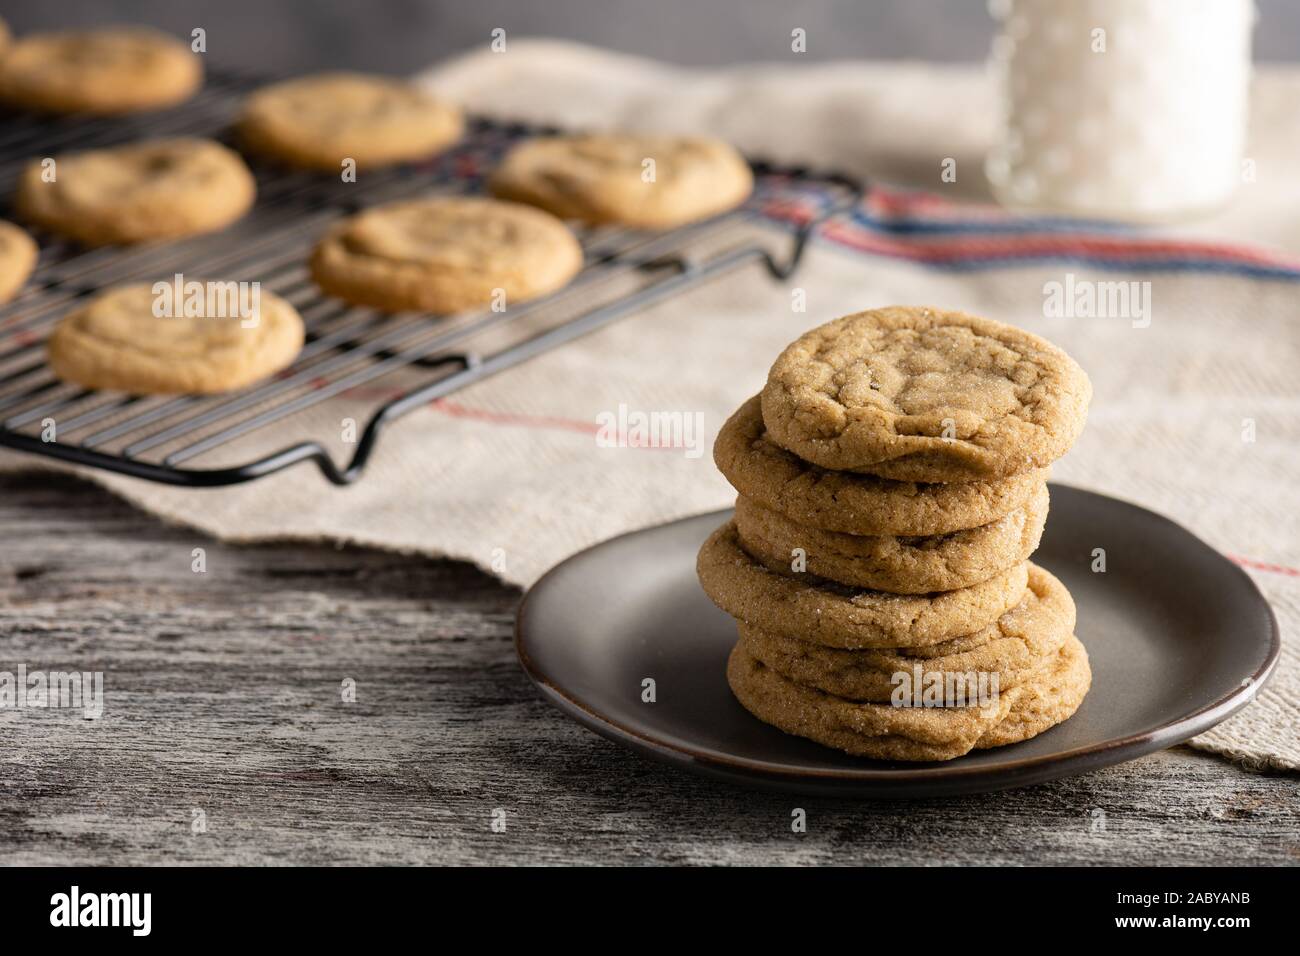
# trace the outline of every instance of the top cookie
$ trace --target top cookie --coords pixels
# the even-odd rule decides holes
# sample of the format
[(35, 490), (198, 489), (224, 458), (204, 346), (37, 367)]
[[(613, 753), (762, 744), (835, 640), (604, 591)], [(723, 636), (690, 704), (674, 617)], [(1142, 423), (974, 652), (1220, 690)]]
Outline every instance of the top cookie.
[(1067, 354), (1036, 335), (998, 322), (952, 311), (915, 307), (890, 307), (849, 315), (809, 331), (785, 349), (771, 369), (762, 397), (762, 414), (769, 438), (806, 460), (830, 469), (859, 471), (898, 481), (957, 482), (1006, 477), (1048, 465), (1067, 451), (1084, 425), (1092, 388), (1086, 374)]
[(100, 115), (112, 115), (160, 108), (184, 101), (194, 94), (203, 81), (200, 60), (185, 44), (161, 32), (146, 28), (110, 28), (98, 30), (37, 34), (16, 41), (0, 62), (0, 99), (18, 107), (53, 112), (77, 112)]
[(612, 223), (652, 229), (670, 228), (725, 212), (745, 202), (753, 187), (752, 173), (744, 159), (730, 145), (714, 139), (622, 134), (592, 134), (531, 139), (511, 149), (489, 180), (489, 189), (497, 196), (536, 205), (566, 219), (577, 219), (596, 224)]
[(428, 157), (454, 142), (463, 132), (463, 117), (457, 108), (438, 100), (406, 82), (388, 78), (349, 73), (327, 73), (279, 83), (256, 92), (248, 100), (238, 121), (239, 136), (250, 148), (294, 166), (338, 173), (345, 158), (354, 160), (358, 168), (375, 168)]

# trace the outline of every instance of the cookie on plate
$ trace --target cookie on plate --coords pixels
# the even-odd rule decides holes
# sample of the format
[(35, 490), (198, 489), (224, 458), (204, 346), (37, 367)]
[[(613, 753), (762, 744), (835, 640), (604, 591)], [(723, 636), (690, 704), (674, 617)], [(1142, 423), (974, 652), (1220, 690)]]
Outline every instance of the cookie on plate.
[(1020, 693), (1004, 719), (982, 735), (976, 745), (976, 749), (987, 749), (1008, 745), (1032, 738), (1072, 717), (1076, 712), (1090, 689), (1092, 674), (1086, 649), (1076, 636), (1071, 636), (1048, 666), (1036, 677), (1013, 689)]
[(559, 290), (583, 267), (583, 252), (576, 238), (561, 221), (541, 210), (525, 205), (481, 198), (443, 197), (393, 203), (369, 209), (334, 226), (317, 245), (311, 259), (311, 273), (323, 290), (349, 302), (388, 311), (414, 310), (450, 313), (514, 304)]
[(922, 707), (898, 707), (887, 704), (847, 700), (788, 680), (750, 654), (742, 642), (733, 649), (728, 662), (727, 679), (737, 699), (751, 714), (785, 732), (855, 755), (885, 760), (916, 761), (947, 761), (976, 749), (986, 749), (1028, 739), (1073, 716), (1090, 686), (1091, 674), (1085, 649), (1073, 636), (1028, 681), (999, 693), (984, 706), (938, 708)]
[(954, 482), (997, 479), (1048, 466), (1071, 447), (1084, 425), (1092, 388), (1086, 374), (1065, 352), (1034, 334), (1002, 323), (949, 310), (918, 307), (888, 307), (845, 316), (807, 332), (784, 350), (771, 368), (762, 396), (762, 415), (770, 439), (803, 459), (829, 469), (860, 471), (897, 481)]
[(18, 108), (49, 112), (112, 115), (169, 107), (189, 99), (203, 83), (201, 61), (185, 43), (153, 29), (141, 27), (116, 27), (93, 30), (35, 34), (14, 41), (0, 62), (0, 99)]
[(292, 363), (304, 343), (303, 321), (292, 305), (269, 291), (260, 291), (252, 309), (240, 309), (238, 300), (216, 288), (221, 284), (229, 289), (234, 283), (199, 283), (217, 294), (205, 293), (201, 309), (177, 309), (175, 295), (160, 297), (171, 283), (124, 285), (107, 290), (61, 320), (48, 342), (48, 360), (58, 378), (90, 388), (111, 389), (136, 394), (216, 393), (237, 389), (266, 377)]
[(399, 79), (342, 72), (309, 76), (280, 83), (259, 90), (248, 98), (236, 125), (241, 142), (253, 151), (295, 167), (338, 173), (345, 158), (353, 160), (358, 168), (374, 168), (426, 158), (444, 149), (460, 137), (465, 123), (460, 110)]
[(780, 635), (740, 621), (738, 626), (742, 644), (759, 661), (795, 683), (849, 699), (888, 702), (897, 686), (896, 675), (925, 679), (931, 674), (998, 674), (998, 687), (1004, 690), (1024, 682), (1040, 669), (1048, 655), (1055, 654), (1074, 632), (1075, 606), (1065, 587), (1046, 570), (1030, 564), (1027, 590), (1021, 602), (979, 632), (936, 645), (926, 645), (924, 656), (905, 649), (844, 650)]
[(780, 635), (845, 649), (910, 647), (937, 643), (980, 630), (992, 623), (1023, 600), (1028, 580), (1028, 566), (1022, 563), (972, 587), (931, 595), (900, 595), (848, 587), (803, 573), (765, 566), (742, 549), (733, 521), (726, 523), (707, 539), (697, 557), (697, 572), (704, 591), (717, 606), (739, 620)]
[(511, 149), (489, 179), (489, 187), (496, 196), (536, 205), (566, 219), (575, 219), (594, 224), (610, 223), (650, 229), (670, 228), (719, 214), (742, 204), (752, 192), (753, 178), (749, 166), (733, 147), (715, 139), (612, 133), (541, 137), (528, 140)]
[(38, 246), (25, 231), (7, 222), (0, 221), (0, 304), (9, 301), (23, 285), (35, 267), (38, 257)]
[(28, 164), (19, 181), (15, 204), (20, 214), (28, 221), (91, 246), (175, 238), (220, 230), (246, 214), (254, 202), (256, 187), (251, 173), (238, 154), (211, 140), (180, 138), (140, 142), (118, 147), (56, 156), (52, 168), (38, 160)]
[(930, 484), (888, 480), (865, 474), (830, 471), (808, 463), (768, 439), (757, 396), (744, 403), (723, 426), (714, 445), (714, 461), (725, 478), (741, 494), (799, 524), (829, 531), (860, 535), (936, 536), (988, 524), (1025, 506), (1047, 480), (1047, 470), (1028, 472), (999, 480)]
[(809, 573), (847, 585), (904, 594), (920, 594), (969, 587), (1027, 559), (1038, 546), (1048, 513), (1049, 493), (1044, 482), (1025, 504), (987, 525), (933, 536), (867, 536), (830, 532), (800, 524), (742, 495), (736, 500), (735, 521), (744, 550), (768, 564), (789, 563), (797, 552)]

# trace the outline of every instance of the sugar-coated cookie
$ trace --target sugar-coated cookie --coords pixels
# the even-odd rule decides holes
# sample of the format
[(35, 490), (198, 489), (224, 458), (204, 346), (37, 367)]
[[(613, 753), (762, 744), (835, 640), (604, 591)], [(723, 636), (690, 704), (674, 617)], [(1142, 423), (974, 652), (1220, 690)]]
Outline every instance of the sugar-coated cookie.
[(256, 189), (252, 175), (239, 155), (212, 140), (183, 138), (145, 141), (112, 148), (55, 156), (53, 168), (38, 160), (29, 164), (20, 177), (15, 207), (26, 220), (91, 246), (175, 238), (219, 230), (243, 216), (253, 205)]
[(115, 27), (94, 30), (33, 34), (14, 41), (0, 61), (0, 100), (19, 108), (51, 112), (109, 115), (163, 108), (188, 100), (202, 84), (201, 61), (185, 43), (159, 31), (142, 27)]
[(830, 469), (855, 470), (902, 481), (949, 482), (996, 479), (1048, 466), (1068, 450), (1084, 426), (1092, 389), (1088, 377), (1073, 359), (1048, 341), (1016, 327), (954, 311), (924, 307), (888, 307), (845, 316), (807, 332), (784, 350), (771, 368), (762, 396), (762, 416), (770, 439), (805, 460)]
[(738, 492), (804, 526), (850, 534), (923, 536), (936, 535), (986, 525), (1024, 506), (1040, 490), (1048, 475), (1044, 469), (997, 480), (934, 484), (888, 480), (865, 474), (831, 471), (810, 464), (767, 438), (758, 396), (747, 401), (723, 426), (713, 447), (716, 466)]
[(735, 520), (742, 544), (747, 551), (769, 565), (800, 560), (809, 573), (847, 585), (904, 594), (920, 594), (969, 587), (1027, 559), (1038, 546), (1048, 513), (1048, 489), (1043, 483), (1025, 505), (986, 525), (935, 536), (864, 536), (824, 531), (794, 522), (778, 512), (741, 495), (736, 502)]
[[(61, 320), (48, 342), (48, 357), (53, 371), (61, 379), (90, 388), (112, 389), (136, 394), (215, 393), (237, 389), (264, 378), (292, 363), (305, 340), (303, 321), (291, 304), (269, 291), (259, 290), (256, 301), (248, 294), (243, 303), (257, 305), (256, 309), (240, 309), (237, 292), (203, 296), (203, 315), (184, 315), (185, 295), (160, 299), (160, 289), (146, 283), (110, 288)], [(155, 315), (159, 301), (167, 303), (160, 311), (172, 314)], [(228, 291), (237, 283), (225, 283)]]
[(612, 223), (651, 229), (670, 228), (725, 212), (743, 203), (752, 191), (753, 177), (747, 162), (730, 145), (714, 139), (613, 133), (539, 137), (513, 147), (489, 179), (489, 189), (499, 197), (537, 205), (565, 219), (576, 219), (596, 224)]
[(1092, 678), (1086, 651), (1076, 638), (1071, 637), (1035, 676), (1003, 692), (985, 706), (941, 708), (895, 706), (888, 704), (847, 700), (788, 680), (752, 656), (742, 642), (733, 649), (727, 667), (728, 682), (738, 700), (751, 714), (781, 730), (857, 756), (896, 761), (939, 761), (952, 759), (976, 749), (985, 749), (1026, 740), (1071, 717), (1087, 693)]
[(312, 276), (325, 291), (352, 303), (390, 311), (414, 310), (449, 313), (511, 305), (561, 289), (583, 266), (583, 250), (570, 230), (554, 216), (530, 206), (482, 198), (444, 197), (398, 202), (369, 209), (338, 224), (319, 242), (311, 258)]
[(812, 576), (769, 568), (746, 553), (741, 547), (734, 523), (730, 522), (715, 531), (701, 548), (697, 560), (697, 572), (704, 591), (715, 604), (732, 616), (767, 631), (802, 640), (845, 649), (903, 648), (937, 643), (987, 627), (1024, 599), (1028, 576), (1027, 564), (1018, 565), (972, 587), (931, 595), (901, 595), (844, 586)]
[(403, 81), (386, 77), (349, 73), (325, 73), (282, 82), (257, 91), (247, 101), (236, 125), (240, 139), (250, 150), (296, 167), (339, 173), (346, 158), (355, 161), (357, 168), (373, 168), (426, 158), (446, 148), (459, 138), (465, 124), (460, 110)]
[(926, 646), (923, 657), (905, 649), (845, 650), (782, 636), (740, 621), (739, 632), (746, 649), (756, 658), (791, 681), (851, 700), (889, 701), (896, 687), (895, 675), (951, 674), (997, 674), (1000, 690), (1017, 686), (1039, 670), (1048, 654), (1055, 654), (1074, 632), (1075, 606), (1065, 587), (1046, 570), (1030, 564), (1027, 589), (1021, 602), (983, 629), (950, 642)]

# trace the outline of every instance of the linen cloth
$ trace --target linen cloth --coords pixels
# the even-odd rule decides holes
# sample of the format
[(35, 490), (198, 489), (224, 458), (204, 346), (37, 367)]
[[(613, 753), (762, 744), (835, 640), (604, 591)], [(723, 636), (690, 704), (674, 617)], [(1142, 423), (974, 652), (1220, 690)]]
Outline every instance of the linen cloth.
[[(578, 128), (619, 127), (717, 134), (753, 155), (870, 177), (873, 187), (863, 207), (812, 247), (801, 270), (786, 284), (745, 268), (425, 408), (390, 426), (360, 483), (336, 489), (309, 464), (242, 486), (208, 490), (177, 489), (93, 471), (86, 476), (163, 518), (230, 541), (325, 540), (463, 560), (523, 587), (564, 557), (617, 533), (729, 505), (735, 496), (712, 464), (709, 448), (726, 415), (759, 389), (778, 350), (806, 329), (845, 313), (884, 304), (935, 304), (995, 317), (1044, 335), (1069, 351), (1091, 375), (1095, 393), (1088, 426), (1077, 446), (1054, 470), (1054, 479), (1127, 499), (1172, 517), (1245, 566), (1271, 602), (1282, 626), (1284, 649), (1278, 672), (1249, 707), (1192, 744), (1249, 766), (1300, 769), (1300, 674), (1296, 630), (1300, 620), (1300, 338), (1300, 180), (1288, 174), (1300, 140), (1292, 109), (1300, 96), (1300, 70), (1261, 69), (1254, 84), (1250, 155), (1258, 172), (1229, 207), (1207, 219), (1157, 232), (1005, 214), (989, 204), (980, 160), (993, 134), (994, 89), (983, 69), (913, 64), (758, 65), (711, 71), (686, 70), (558, 42), (511, 40), (506, 53), (475, 52), (421, 76), (420, 82), (478, 113)], [(1129, 320), (1046, 317), (1044, 287), (1073, 280), (1150, 282), (1150, 325), (1139, 329)], [(702, 455), (675, 449), (601, 446), (599, 415), (630, 411), (703, 413)], [(333, 433), (355, 405), (344, 395), (304, 414), (293, 435)], [(238, 458), (284, 445), (284, 431), (243, 438), (230, 452)], [(3, 452), (0, 469), (52, 467), (43, 460)], [(939, 178), (944, 159), (956, 159), (956, 182)], [(806, 298), (806, 312), (791, 308), (798, 289)]]

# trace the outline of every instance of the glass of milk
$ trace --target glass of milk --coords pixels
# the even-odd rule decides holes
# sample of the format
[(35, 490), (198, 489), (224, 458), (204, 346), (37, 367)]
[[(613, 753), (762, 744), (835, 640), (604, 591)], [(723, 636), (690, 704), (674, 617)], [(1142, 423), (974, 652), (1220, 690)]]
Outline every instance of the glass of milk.
[(1251, 0), (990, 0), (990, 10), (1002, 25), (990, 56), (1001, 90), (1002, 114), (998, 139), (987, 156), (986, 171), (995, 196), (1006, 205), (1083, 216), (1145, 221), (1180, 220), (1224, 205), (1247, 172), (1243, 160), (1251, 66), (1251, 34), (1256, 17)]

